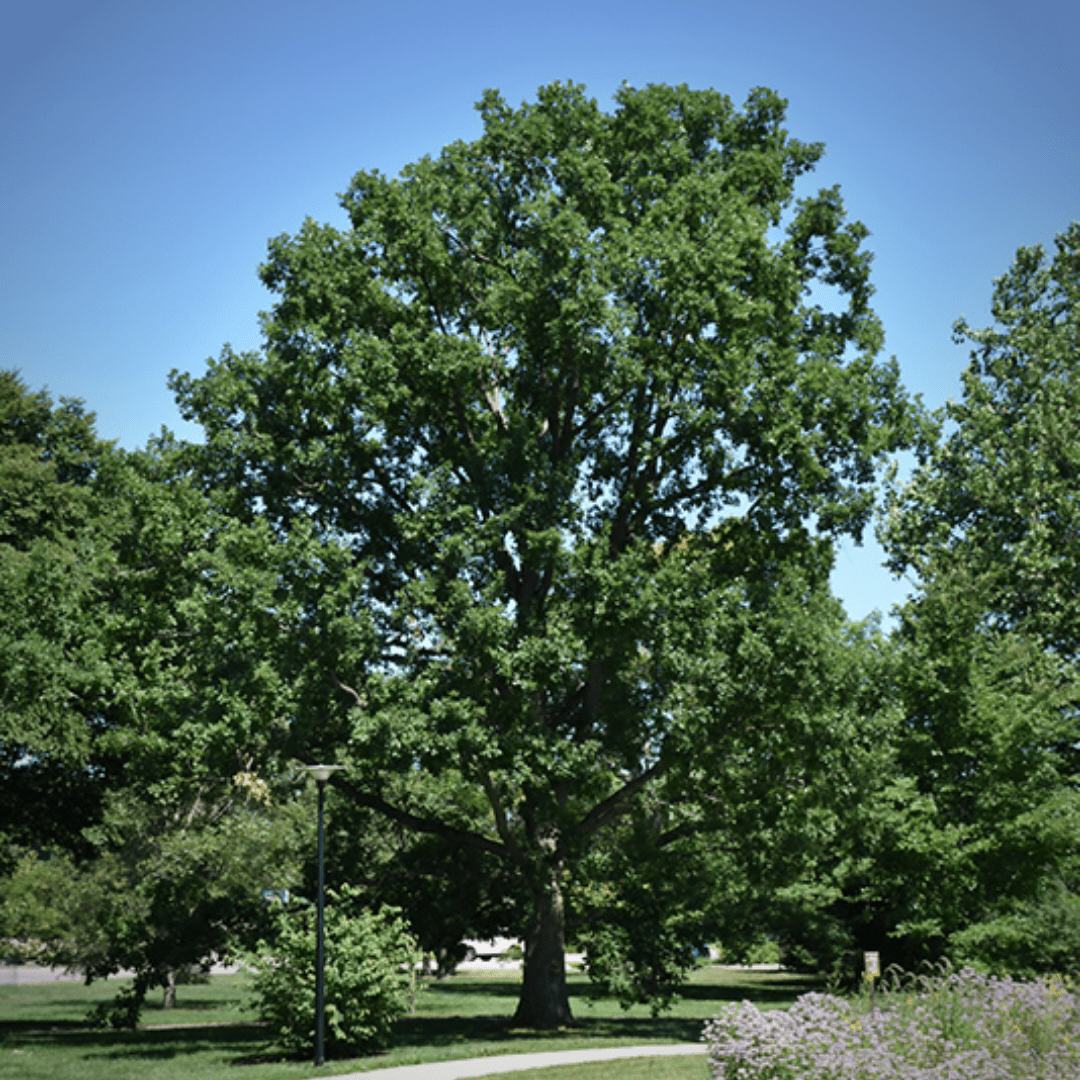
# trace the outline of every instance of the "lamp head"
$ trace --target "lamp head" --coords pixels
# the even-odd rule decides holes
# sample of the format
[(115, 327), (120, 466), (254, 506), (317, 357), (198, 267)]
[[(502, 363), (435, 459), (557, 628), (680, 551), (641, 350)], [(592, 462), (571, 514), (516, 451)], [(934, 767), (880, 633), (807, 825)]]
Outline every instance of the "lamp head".
[(325, 783), (333, 772), (345, 770), (346, 766), (340, 765), (318, 764), (314, 765), (300, 766), (301, 771), (308, 772), (319, 783)]

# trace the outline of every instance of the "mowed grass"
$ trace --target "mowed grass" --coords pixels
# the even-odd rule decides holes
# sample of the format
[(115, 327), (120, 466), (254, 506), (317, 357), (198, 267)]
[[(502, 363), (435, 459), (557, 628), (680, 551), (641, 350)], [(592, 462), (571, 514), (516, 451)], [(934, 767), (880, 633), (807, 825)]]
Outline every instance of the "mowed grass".
[[(77, 983), (0, 987), (0, 1080), (240, 1080), (275, 1080), (335, 1075), (399, 1065), (497, 1055), (627, 1045), (699, 1042), (702, 1024), (727, 1001), (752, 1000), (760, 1007), (783, 1007), (817, 984), (798, 976), (772, 972), (748, 972), (706, 966), (695, 972), (673, 1011), (655, 1019), (641, 1005), (627, 1011), (596, 994), (584, 975), (569, 977), (575, 1025), (562, 1031), (539, 1033), (512, 1028), (509, 1023), (519, 992), (518, 976), (470, 974), (427, 984), (418, 995), (416, 1014), (398, 1021), (394, 1049), (373, 1057), (332, 1060), (317, 1071), (308, 1059), (288, 1059), (272, 1046), (251, 1009), (250, 981), (244, 976), (215, 976), (208, 985), (181, 986), (176, 1010), (163, 1011), (156, 997), (144, 1011), (142, 1027), (136, 1032), (98, 1031), (86, 1025), (87, 1009), (117, 993), (124, 981), (112, 980), (87, 987)], [(707, 1080), (704, 1056), (673, 1058), (647, 1058), (543, 1069), (543, 1080)], [(521, 1080), (539, 1080), (539, 1071), (513, 1074)]]

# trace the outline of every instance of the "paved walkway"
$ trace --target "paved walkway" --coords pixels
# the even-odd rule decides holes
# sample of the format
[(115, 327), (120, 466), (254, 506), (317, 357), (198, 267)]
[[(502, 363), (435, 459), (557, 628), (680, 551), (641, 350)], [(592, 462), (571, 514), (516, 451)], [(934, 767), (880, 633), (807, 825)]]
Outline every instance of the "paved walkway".
[[(337, 1080), (459, 1080), (545, 1067), (616, 1059), (707, 1054), (707, 1047), (703, 1044), (676, 1044), (602, 1048), (499, 1056), (401, 1066), (340, 1075), (324, 1072), (318, 1075)], [(332, 1070), (332, 1063), (327, 1063), (326, 1070)]]
[[(84, 976), (77, 972), (70, 972), (62, 968), (41, 967), (32, 963), (16, 965), (0, 964), (0, 986), (39, 985), (54, 982), (84, 982)], [(231, 974), (241, 970), (236, 966), (222, 965), (218, 964), (211, 968), (210, 974)], [(111, 977), (117, 979), (131, 977), (134, 973), (130, 971), (120, 971)]]

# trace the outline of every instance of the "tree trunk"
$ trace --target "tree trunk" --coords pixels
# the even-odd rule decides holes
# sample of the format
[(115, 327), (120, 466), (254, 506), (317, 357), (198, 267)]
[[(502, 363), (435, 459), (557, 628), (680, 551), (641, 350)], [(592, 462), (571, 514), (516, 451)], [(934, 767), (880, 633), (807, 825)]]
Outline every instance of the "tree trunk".
[(177, 973), (176, 969), (170, 967), (167, 972), (163, 1003), (163, 1009), (171, 1009), (176, 1007), (177, 987)]
[(564, 1027), (574, 1022), (569, 1003), (565, 971), (564, 905), (559, 879), (559, 867), (549, 869), (547, 879), (534, 889), (534, 910), (532, 924), (527, 931), (522, 988), (513, 1022), (514, 1026), (541, 1029)]

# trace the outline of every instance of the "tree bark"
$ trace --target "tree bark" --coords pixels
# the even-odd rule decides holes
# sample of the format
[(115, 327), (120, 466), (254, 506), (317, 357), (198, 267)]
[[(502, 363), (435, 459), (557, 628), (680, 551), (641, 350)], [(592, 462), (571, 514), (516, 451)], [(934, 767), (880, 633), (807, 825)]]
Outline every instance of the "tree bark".
[(176, 969), (170, 967), (167, 972), (166, 982), (164, 988), (163, 1009), (171, 1009), (176, 1007), (177, 989), (177, 973)]
[(565, 971), (565, 914), (559, 877), (560, 865), (549, 868), (544, 881), (534, 888), (534, 910), (532, 924), (527, 931), (522, 988), (513, 1022), (514, 1026), (541, 1029), (557, 1028), (573, 1024), (573, 1018), (569, 1002)]

